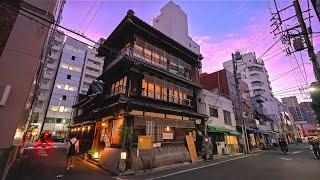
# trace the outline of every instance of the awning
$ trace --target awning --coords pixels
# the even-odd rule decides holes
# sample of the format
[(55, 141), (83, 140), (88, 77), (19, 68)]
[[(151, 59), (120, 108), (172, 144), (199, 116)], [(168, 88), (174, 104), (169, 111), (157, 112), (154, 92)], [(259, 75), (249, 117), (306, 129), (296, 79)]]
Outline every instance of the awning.
[(256, 129), (256, 132), (262, 134), (269, 135), (271, 133), (267, 132), (263, 131), (264, 130)]
[(233, 135), (240, 136), (242, 134), (236, 131), (231, 131), (230, 134)]
[(208, 126), (208, 132), (212, 132), (212, 133), (216, 132), (221, 133), (226, 133), (235, 135), (239, 135), (241, 134), (236, 131), (231, 129), (230, 129), (222, 127), (214, 126)]

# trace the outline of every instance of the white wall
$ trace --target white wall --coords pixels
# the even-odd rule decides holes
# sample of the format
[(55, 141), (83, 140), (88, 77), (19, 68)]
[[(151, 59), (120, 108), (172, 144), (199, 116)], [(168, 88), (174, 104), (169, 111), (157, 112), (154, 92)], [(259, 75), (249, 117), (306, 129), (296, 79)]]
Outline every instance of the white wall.
[(171, 1), (170, 0), (161, 10), (161, 14), (155, 18), (154, 18), (153, 22), (153, 26), (160, 31), (178, 42), (192, 51), (197, 54), (200, 54), (200, 46), (192, 40), (188, 33), (188, 23), (187, 14), (177, 5)]
[[(203, 89), (204, 90), (199, 91), (197, 95), (197, 99), (201, 99), (197, 106), (199, 114), (204, 114), (208, 116), (209, 116), (208, 121), (208, 126), (215, 126), (222, 127), (234, 130), (236, 129), (236, 127), (235, 114), (234, 116), (232, 101), (223, 97), (224, 96), (218, 96), (217, 94)], [(224, 123), (223, 109), (230, 112), (231, 120), (231, 125), (228, 125)], [(209, 107), (214, 107), (219, 110), (218, 111), (218, 118), (214, 117), (210, 117), (209, 111)]]

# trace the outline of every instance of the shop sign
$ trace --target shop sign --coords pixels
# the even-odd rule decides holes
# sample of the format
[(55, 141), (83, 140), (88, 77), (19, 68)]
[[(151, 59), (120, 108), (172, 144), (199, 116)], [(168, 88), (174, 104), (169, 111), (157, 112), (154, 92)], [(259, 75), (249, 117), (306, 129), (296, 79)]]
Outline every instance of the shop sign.
[(196, 124), (201, 124), (201, 120), (200, 119), (196, 119)]
[(173, 139), (173, 133), (163, 133), (163, 139)]
[(138, 149), (141, 150), (151, 150), (153, 147), (153, 141), (152, 136), (139, 136), (138, 139)]

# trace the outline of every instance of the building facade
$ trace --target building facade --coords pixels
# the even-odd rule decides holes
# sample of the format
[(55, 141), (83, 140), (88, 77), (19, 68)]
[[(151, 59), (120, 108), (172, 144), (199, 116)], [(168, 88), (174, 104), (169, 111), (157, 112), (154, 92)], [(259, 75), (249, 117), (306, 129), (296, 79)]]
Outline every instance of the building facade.
[[(238, 61), (237, 65), (238, 67), (238, 73), (240, 73), (243, 81), (245, 81), (248, 85), (250, 93), (250, 97), (253, 99), (255, 107), (261, 114), (269, 115), (273, 113), (272, 106), (273, 106), (272, 102), (274, 98), (272, 94), (272, 90), (269, 79), (269, 76), (264, 64), (263, 60), (257, 59), (255, 53), (250, 52), (242, 55), (242, 59)], [(223, 63), (224, 68), (233, 73), (233, 66), (232, 59)]]
[[(153, 167), (157, 167), (180, 162), (190, 161), (190, 155), (186, 146), (186, 135), (192, 135), (196, 140), (196, 150), (201, 154), (202, 142), (201, 135), (204, 136), (204, 121), (207, 116), (197, 113), (197, 105), (196, 94), (201, 88), (199, 81), (199, 71), (202, 57), (196, 54), (135, 16), (133, 11), (129, 10), (124, 18), (99, 49), (99, 54), (105, 58), (103, 74), (98, 78), (104, 82), (104, 91), (99, 94), (91, 95), (74, 106), (77, 112), (74, 118), (75, 123), (71, 128), (71, 136), (75, 135), (81, 137), (80, 144), (80, 151), (84, 153), (91, 149), (97, 151), (99, 155), (98, 160), (99, 164), (115, 172), (123, 171), (128, 168), (136, 170), (145, 168), (146, 164), (141, 161), (148, 162), (148, 152), (140, 149), (137, 157), (137, 151), (140, 147), (140, 138), (151, 137), (153, 143), (149, 150), (154, 153)], [(120, 155), (126, 153), (126, 161), (120, 159)], [(123, 162), (127, 165), (119, 167)]]
[(163, 33), (172, 38), (184, 46), (192, 51), (197, 54), (200, 54), (200, 46), (195, 42), (192, 39), (189, 35), (188, 28), (188, 22), (187, 15), (178, 5), (171, 1), (170, 1), (161, 9), (161, 13), (157, 17), (153, 19), (153, 27), (154, 27)]
[(54, 85), (57, 72), (60, 65), (60, 60), (64, 45), (65, 37), (64, 33), (60, 31), (56, 31), (52, 33), (51, 43), (47, 46), (51, 46), (48, 53), (45, 58), (44, 65), (41, 71), (39, 71), (38, 83), (35, 92), (35, 99), (34, 99), (32, 112), (30, 124), (30, 134), (32, 134), (32, 131), (39, 132), (43, 123), (44, 123), (46, 113), (49, 103)]
[(102, 73), (103, 69), (103, 64), (104, 62), (102, 58), (98, 57), (97, 56), (97, 48), (100, 46), (98, 45), (103, 43), (104, 39), (100, 38), (97, 45), (96, 43), (93, 48), (88, 48), (86, 52), (85, 61), (82, 74), (81, 83), (79, 91), (80, 96), (81, 95), (86, 95), (91, 84), (93, 80), (97, 79)]
[[(210, 91), (214, 92), (218, 92), (221, 96), (231, 100), (233, 104), (237, 130), (238, 132), (242, 132), (242, 121), (240, 115), (240, 113), (236, 107), (242, 106), (242, 116), (244, 120), (246, 131), (247, 136), (245, 140), (246, 140), (249, 145), (250, 150), (251, 149), (259, 147), (261, 143), (268, 143), (267, 135), (270, 134), (263, 129), (259, 129), (259, 127), (264, 127), (267, 123), (265, 119), (256, 119), (256, 115), (255, 110), (251, 102), (249, 91), (249, 87), (245, 81), (240, 80), (239, 88), (241, 92), (240, 101), (242, 102), (241, 104), (237, 101), (235, 81), (233, 74), (227, 70), (225, 69), (209, 74), (205, 73), (200, 75), (200, 82), (203, 88)], [(242, 136), (238, 138), (238, 143), (240, 147), (240, 150), (242, 150), (244, 145)]]
[[(41, 130), (44, 131), (49, 130), (55, 135), (60, 136), (64, 136), (67, 131), (67, 126), (71, 124), (71, 120), (73, 116), (73, 112), (72, 107), (81, 97), (86, 95), (90, 85), (94, 79), (101, 75), (103, 67), (103, 60), (97, 56), (96, 58), (98, 45), (96, 45), (91, 48), (86, 44), (75, 39), (67, 36), (62, 31), (55, 31), (52, 38), (50, 52), (46, 59), (44, 67), (39, 78), (39, 85), (35, 92), (36, 96), (34, 103), (33, 110), (29, 132), (35, 131), (39, 134)], [(99, 39), (98, 44), (102, 44), (102, 39)], [(36, 135), (31, 138), (38, 137)]]
[[(6, 179), (6, 175), (13, 163), (19, 151), (21, 141), (28, 125), (29, 112), (30, 112), (33, 99), (36, 78), (36, 74), (40, 65), (48, 35), (51, 24), (47, 22), (55, 20), (55, 16), (59, 8), (59, 1), (53, 0), (43, 2), (28, 0), (19, 1), (11, 0), (5, 0), (0, 2), (0, 19), (1, 23), (0, 34), (0, 115), (2, 124), (0, 128), (0, 175), (1, 179)], [(35, 14), (41, 18), (37, 22), (33, 20), (35, 17), (31, 14)]]
[(213, 146), (213, 155), (222, 155), (238, 153), (239, 151), (238, 140), (238, 136), (241, 134), (237, 132), (236, 128), (236, 124), (232, 101), (231, 100), (220, 95), (217, 93), (215, 93), (204, 89), (197, 93), (198, 105), (198, 113), (204, 114), (208, 116), (207, 125), (208, 131), (208, 135), (211, 139)]
[(46, 115), (43, 130), (48, 130), (52, 131), (54, 135), (64, 136), (64, 134), (67, 130), (67, 126), (71, 123), (71, 120), (73, 116), (72, 106), (77, 102), (80, 86), (85, 60), (87, 49), (87, 45), (77, 40), (67, 36), (62, 52), (59, 67), (56, 74), (47, 112)]

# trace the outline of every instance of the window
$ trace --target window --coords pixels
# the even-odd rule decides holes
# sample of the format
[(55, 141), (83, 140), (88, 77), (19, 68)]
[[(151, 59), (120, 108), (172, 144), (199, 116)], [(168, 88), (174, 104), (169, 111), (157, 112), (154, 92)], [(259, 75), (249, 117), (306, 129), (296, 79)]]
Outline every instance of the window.
[(72, 56), (71, 59), (74, 60), (75, 60), (75, 56)]
[(59, 108), (58, 106), (49, 106), (49, 110), (52, 111), (57, 112)]
[(71, 75), (67, 75), (67, 79), (71, 79)]
[(126, 75), (125, 77), (116, 82), (111, 85), (111, 93), (112, 95), (120, 93), (125, 93), (127, 80), (127, 79)]
[(62, 98), (62, 100), (66, 100), (66, 95), (63, 95)]
[(231, 125), (231, 115), (229, 111), (224, 110), (223, 112), (224, 116), (224, 120), (225, 124), (230, 125)]
[(218, 117), (218, 109), (212, 108), (214, 107), (209, 107), (209, 115), (212, 117)]
[(192, 90), (188, 90), (188, 89), (178, 85), (166, 81), (161, 79), (156, 78), (151, 76), (145, 75), (145, 77), (142, 81), (142, 96), (146, 96), (148, 97), (166, 101), (168, 101), (172, 102), (189, 106), (191, 105), (191, 101), (193, 94)]

